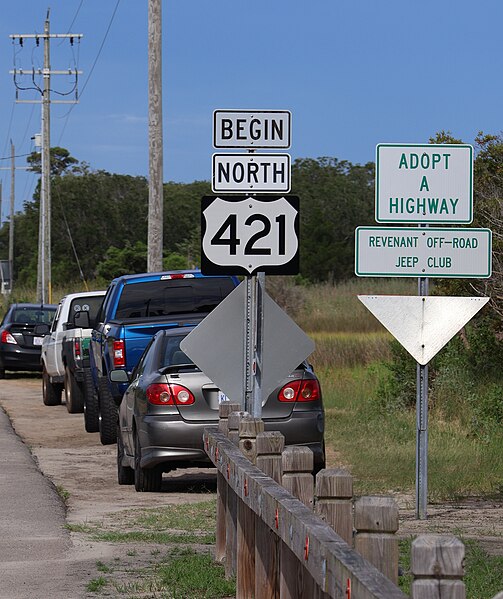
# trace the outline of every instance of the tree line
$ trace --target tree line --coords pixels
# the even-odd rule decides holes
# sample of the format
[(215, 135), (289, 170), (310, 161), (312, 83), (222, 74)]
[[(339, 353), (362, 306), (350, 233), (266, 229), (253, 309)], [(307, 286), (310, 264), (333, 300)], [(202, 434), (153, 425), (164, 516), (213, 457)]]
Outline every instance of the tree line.
[[(72, 157), (66, 148), (51, 148), (52, 226), (52, 279), (54, 286), (82, 279), (91, 280), (97, 277), (107, 280), (124, 273), (146, 271), (146, 254), (148, 199), (148, 181), (143, 177), (117, 174), (96, 170)], [(352, 277), (354, 272), (354, 231), (357, 226), (374, 225), (374, 163), (358, 165), (334, 157), (296, 159), (292, 165), (292, 193), (300, 197), (300, 280), (308, 282), (341, 281)], [(503, 135), (480, 135), (475, 139), (474, 184), (474, 226), (491, 228), (493, 232), (493, 276), (487, 280), (442, 280), (439, 285), (446, 294), (490, 295), (494, 311), (503, 317)], [(210, 181), (196, 181), (188, 184), (169, 182), (164, 185), (164, 259), (166, 268), (197, 267), (200, 261), (200, 243), (201, 197), (212, 193)], [(14, 280), (21, 285), (34, 285), (36, 281), (40, 194), (40, 181), (32, 198), (14, 218)], [(8, 221), (0, 228), (0, 258), (8, 258)], [(449, 133), (441, 132), (429, 141), (436, 143), (462, 143)], [(34, 172), (40, 172), (40, 154), (34, 153), (26, 159)]]
[[(109, 279), (127, 272), (146, 270), (146, 255), (148, 200), (148, 182), (144, 177), (114, 174), (101, 170), (95, 170), (73, 158), (65, 148), (52, 148), (51, 193), (52, 281), (54, 285), (75, 281), (82, 277), (88, 280), (98, 277)], [(309, 281), (340, 280), (351, 276), (353, 269), (353, 230), (358, 225), (372, 224), (374, 164), (361, 166), (331, 158), (295, 160), (292, 169), (293, 193), (300, 197), (301, 277)], [(163, 249), (166, 267), (198, 267), (200, 262), (200, 242), (201, 198), (212, 193), (210, 181), (198, 181), (188, 184), (169, 182), (164, 185), (164, 224)], [(32, 198), (14, 218), (14, 280), (21, 285), (34, 285), (36, 281), (40, 194), (40, 182)], [(5, 260), (8, 255), (8, 221), (0, 228), (0, 256)], [(38, 154), (27, 158), (34, 171), (40, 171)]]

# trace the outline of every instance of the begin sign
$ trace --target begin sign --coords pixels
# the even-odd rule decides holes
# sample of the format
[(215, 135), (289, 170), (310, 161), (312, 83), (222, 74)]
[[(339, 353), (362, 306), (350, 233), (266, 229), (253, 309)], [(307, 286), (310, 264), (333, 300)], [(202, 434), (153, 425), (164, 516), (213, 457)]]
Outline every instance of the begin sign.
[(452, 228), (360, 227), (356, 229), (355, 250), (356, 263), (355, 272), (357, 276), (383, 276), (465, 278), (487, 278), (491, 276), (491, 251), (492, 235), (490, 229), (462, 228)]
[(279, 148), (286, 149), (290, 147), (291, 141), (291, 113), (286, 110), (214, 110), (213, 142), (214, 148)]

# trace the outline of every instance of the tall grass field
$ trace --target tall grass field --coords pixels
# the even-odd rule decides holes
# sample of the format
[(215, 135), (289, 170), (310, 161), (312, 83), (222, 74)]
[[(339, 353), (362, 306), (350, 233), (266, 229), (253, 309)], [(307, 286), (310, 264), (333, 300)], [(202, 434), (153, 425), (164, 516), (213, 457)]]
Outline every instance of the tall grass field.
[[(391, 359), (391, 336), (358, 299), (357, 295), (417, 295), (417, 284), (415, 280), (358, 279), (339, 285), (324, 284), (305, 288), (295, 317), (297, 322), (316, 342), (316, 349), (310, 358), (321, 381), (326, 412), (326, 440), (329, 466), (346, 466), (355, 478), (355, 493), (359, 494), (396, 492), (413, 493), (415, 485), (416, 418), (415, 407), (415, 360), (407, 355), (411, 394), (407, 407), (391, 407), (383, 401), (389, 376), (387, 365)], [(477, 417), (476, 389), (469, 394), (463, 380), (457, 380), (453, 368), (450, 384), (430, 394), (429, 425), (428, 490), (430, 501), (450, 500), (466, 496), (495, 496), (503, 494), (503, 435), (500, 426), (494, 426), (483, 436), (475, 434), (473, 425)]]

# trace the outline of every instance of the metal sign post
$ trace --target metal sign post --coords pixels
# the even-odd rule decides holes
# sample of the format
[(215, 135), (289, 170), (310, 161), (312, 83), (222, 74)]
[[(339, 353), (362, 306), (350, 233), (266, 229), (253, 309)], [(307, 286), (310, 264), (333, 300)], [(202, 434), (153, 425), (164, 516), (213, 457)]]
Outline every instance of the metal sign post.
[(243, 395), (244, 399), (244, 409), (255, 418), (261, 418), (263, 398), (262, 386), (263, 350), (263, 326), (264, 318), (263, 303), (265, 280), (265, 272), (252, 276), (246, 276), (246, 292), (245, 315), (244, 321), (245, 325), (244, 341), (245, 345), (244, 356), (244, 370), (245, 374)]
[[(424, 365), (417, 363), (416, 418), (417, 422), (416, 443), (416, 518), (423, 520), (427, 519), (427, 467), (428, 445), (428, 364)], [(424, 305), (424, 297), (428, 295), (428, 291), (429, 283), (428, 278), (418, 278), (418, 293), (423, 299)]]

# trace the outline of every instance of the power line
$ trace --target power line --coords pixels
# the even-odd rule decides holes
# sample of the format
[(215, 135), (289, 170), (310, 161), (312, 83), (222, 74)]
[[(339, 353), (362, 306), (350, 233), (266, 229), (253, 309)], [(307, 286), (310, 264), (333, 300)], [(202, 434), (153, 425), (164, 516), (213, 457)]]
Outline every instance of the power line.
[[(66, 32), (67, 33), (69, 33), (75, 22), (82, 6), (84, 0), (81, 0), (79, 5), (73, 18)], [(65, 41), (63, 40), (58, 44), (60, 45)]]
[[(117, 1), (106, 30), (104, 36), (93, 63), (88, 75), (81, 89), (79, 97), (82, 97), (82, 95), (89, 82), (95, 68), (99, 59), (104, 46), (116, 15), (118, 9), (120, 4), (121, 0), (117, 0)], [(69, 117), (76, 105), (72, 105), (66, 114), (62, 116), (56, 118), (66, 119), (64, 124), (60, 135), (58, 141), (58, 145), (59, 145), (66, 129)]]
[(11, 160), (12, 158), (16, 158), (28, 156), (32, 153), (31, 152), (29, 153), (19, 154), (14, 156), (2, 157), (1, 156), (0, 160)]

